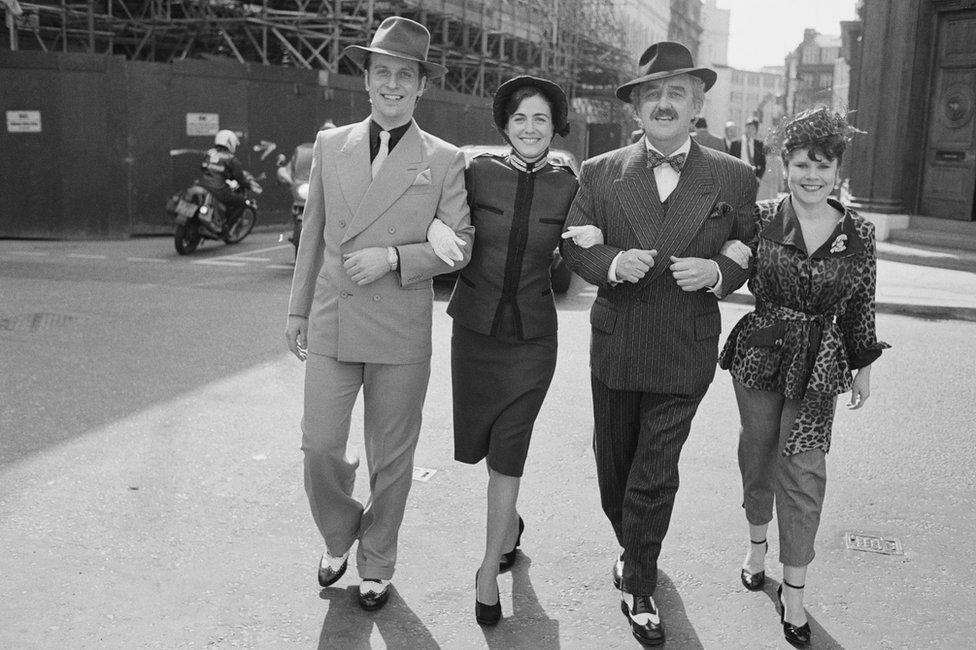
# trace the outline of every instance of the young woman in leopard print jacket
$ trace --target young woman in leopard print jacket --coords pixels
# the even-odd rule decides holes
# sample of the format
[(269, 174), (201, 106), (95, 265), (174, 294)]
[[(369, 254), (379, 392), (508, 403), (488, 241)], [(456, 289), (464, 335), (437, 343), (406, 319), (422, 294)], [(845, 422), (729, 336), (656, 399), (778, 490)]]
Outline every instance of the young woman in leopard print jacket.
[(742, 318), (729, 335), (719, 365), (731, 372), (741, 420), (738, 454), (751, 544), (740, 575), (747, 589), (760, 590), (765, 580), (766, 531), (775, 505), (779, 531), (779, 558), (784, 567), (779, 596), (785, 639), (795, 645), (809, 645), (811, 636), (802, 602), (807, 566), (812, 560), (826, 483), (825, 455), (828, 450), (837, 395), (850, 391), (849, 409), (859, 409), (870, 394), (870, 366), (888, 344), (876, 340), (874, 311), (876, 266), (874, 226), (851, 209), (828, 197), (837, 182), (840, 162), (853, 129), (842, 114), (820, 106), (800, 114), (781, 127), (782, 155), (790, 194), (784, 199), (759, 202), (756, 208), (757, 237), (748, 244), (754, 257), (754, 271), (748, 285), (756, 300), (756, 309)]

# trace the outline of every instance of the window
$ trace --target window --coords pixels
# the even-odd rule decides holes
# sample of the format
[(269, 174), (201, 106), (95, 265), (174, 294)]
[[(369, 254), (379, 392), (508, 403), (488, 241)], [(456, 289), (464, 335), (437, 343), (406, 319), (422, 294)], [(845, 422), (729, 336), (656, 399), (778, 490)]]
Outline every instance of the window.
[(802, 55), (802, 63), (807, 64), (814, 64), (818, 63), (820, 53), (818, 48), (812, 45), (803, 48)]

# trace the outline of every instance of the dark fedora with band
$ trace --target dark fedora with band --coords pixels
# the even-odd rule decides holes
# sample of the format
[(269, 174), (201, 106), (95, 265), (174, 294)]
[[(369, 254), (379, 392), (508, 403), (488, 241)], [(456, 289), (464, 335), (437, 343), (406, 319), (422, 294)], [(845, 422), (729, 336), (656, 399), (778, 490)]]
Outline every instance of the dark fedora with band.
[(616, 97), (625, 102), (630, 102), (632, 89), (643, 83), (685, 74), (697, 77), (704, 82), (704, 91), (709, 90), (718, 78), (716, 72), (708, 68), (695, 66), (691, 53), (683, 44), (666, 41), (651, 45), (643, 54), (639, 60), (638, 77), (622, 85), (616, 89)]
[(447, 68), (439, 64), (427, 61), (430, 39), (430, 34), (426, 27), (412, 20), (393, 15), (382, 22), (375, 33), (369, 46), (352, 45), (345, 48), (342, 53), (361, 67), (365, 67), (365, 60), (368, 53), (381, 54), (417, 62), (428, 77), (432, 79), (441, 77), (447, 72)]
[(527, 75), (521, 75), (503, 82), (496, 91), (493, 97), (492, 108), (493, 120), (498, 131), (504, 134), (508, 118), (505, 112), (506, 107), (514, 93), (521, 88), (528, 87), (538, 90), (541, 95), (547, 99), (551, 107), (553, 128), (555, 134), (564, 137), (569, 133), (570, 127), (568, 119), (568, 100), (562, 88), (554, 82), (544, 79)]

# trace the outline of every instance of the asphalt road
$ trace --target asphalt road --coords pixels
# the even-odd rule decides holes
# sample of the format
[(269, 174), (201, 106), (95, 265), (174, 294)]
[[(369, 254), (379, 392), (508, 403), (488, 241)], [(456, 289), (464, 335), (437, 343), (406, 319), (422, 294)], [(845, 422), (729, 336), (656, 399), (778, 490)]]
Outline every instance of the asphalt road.
[[(105, 242), (0, 242), (0, 643), (9, 648), (264, 647), (407, 648), (635, 648), (608, 577), (617, 548), (599, 505), (590, 441), (591, 420), (587, 365), (588, 309), (595, 292), (577, 279), (568, 295), (560, 298), (560, 357), (552, 388), (537, 424), (519, 505), (527, 526), (517, 566), (500, 580), (504, 621), (485, 632), (473, 620), (473, 579), (483, 542), (485, 470), (453, 462), (450, 412), (448, 286), (436, 288), (432, 377), (416, 464), (435, 473), (414, 483), (400, 539), (400, 555), (392, 600), (380, 613), (364, 614), (355, 603), (356, 573), (321, 591), (313, 579), (321, 544), (307, 511), (301, 476), (300, 431), (302, 366), (284, 350), (282, 333), (291, 269), (291, 246), (261, 232), (235, 248), (211, 244), (190, 258), (179, 258), (166, 238)], [(872, 397), (862, 411), (838, 413), (818, 553), (807, 580), (808, 611), (817, 648), (970, 648), (976, 578), (972, 550), (976, 528), (976, 447), (972, 444), (976, 414), (976, 323), (881, 313), (877, 322), (881, 336), (894, 346), (874, 367)], [(662, 557), (659, 599), (672, 648), (785, 647), (774, 602), (780, 572), (772, 533), (766, 591), (747, 593), (737, 581), (746, 537), (735, 458), (737, 415), (727, 374), (720, 371), (700, 410), (682, 458), (682, 485)], [(892, 556), (845, 549), (847, 531), (875, 533), (899, 539), (904, 554)], [(750, 307), (732, 301), (722, 306), (725, 332)]]

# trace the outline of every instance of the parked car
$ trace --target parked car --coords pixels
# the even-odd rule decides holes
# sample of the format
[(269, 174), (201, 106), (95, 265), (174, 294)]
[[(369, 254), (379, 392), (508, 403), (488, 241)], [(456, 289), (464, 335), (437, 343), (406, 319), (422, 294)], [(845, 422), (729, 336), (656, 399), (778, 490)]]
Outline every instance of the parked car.
[[(553, 261), (550, 268), (551, 282), (553, 291), (558, 294), (566, 293), (569, 289), (572, 277), (572, 272), (563, 260), (558, 247), (554, 251)], [(465, 156), (467, 165), (475, 156), (486, 153), (507, 155), (510, 150), (509, 146), (503, 145), (467, 144), (460, 147)], [(570, 167), (577, 175), (579, 172), (579, 164), (576, 158), (571, 152), (560, 149), (550, 149), (548, 158), (551, 162)]]

